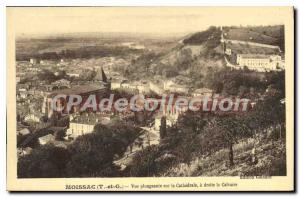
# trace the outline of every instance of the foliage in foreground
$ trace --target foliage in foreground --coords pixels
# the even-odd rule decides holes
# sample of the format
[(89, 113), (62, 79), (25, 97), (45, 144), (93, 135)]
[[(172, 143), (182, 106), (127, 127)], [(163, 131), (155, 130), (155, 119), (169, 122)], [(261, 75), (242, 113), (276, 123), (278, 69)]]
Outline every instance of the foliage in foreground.
[(139, 131), (133, 127), (124, 125), (116, 125), (108, 127), (100, 125), (96, 125), (93, 133), (87, 134), (79, 137), (66, 149), (56, 147), (52, 145), (47, 145), (34, 149), (32, 153), (28, 155), (19, 158), (18, 163), (18, 178), (34, 178), (71, 177), (108, 177), (119, 176), (119, 169), (112, 163), (114, 158), (122, 156), (128, 145), (132, 143), (139, 134)]

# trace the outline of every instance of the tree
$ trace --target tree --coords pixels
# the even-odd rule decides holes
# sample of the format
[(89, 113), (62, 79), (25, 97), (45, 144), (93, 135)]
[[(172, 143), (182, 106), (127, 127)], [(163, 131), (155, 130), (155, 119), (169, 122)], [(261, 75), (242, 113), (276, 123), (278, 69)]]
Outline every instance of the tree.
[(56, 147), (52, 145), (46, 145), (35, 149), (34, 148), (31, 154), (18, 158), (18, 178), (56, 178), (65, 176), (65, 170), (66, 164), (69, 158), (68, 152), (65, 149)]
[[(109, 126), (96, 125), (93, 133), (80, 136), (65, 149), (56, 147), (52, 145), (45, 145), (34, 149), (31, 154), (19, 158), (18, 165), (18, 177), (23, 178), (40, 178), (63, 177), (109, 177), (120, 176), (119, 168), (113, 164), (113, 160), (121, 157), (127, 149), (128, 145), (132, 144), (140, 134), (140, 130), (132, 126), (121, 123)], [(59, 139), (64, 135), (64, 131), (60, 131), (55, 133), (56, 138)], [(37, 138), (32, 135), (33, 140)], [(19, 139), (19, 143), (22, 143), (21, 139)]]
[[(178, 71), (185, 70), (191, 67), (191, 66), (193, 59), (192, 54), (192, 50), (190, 49), (182, 49), (179, 54), (176, 60), (175, 65)], [(169, 68), (168, 66), (167, 68)]]
[(59, 70), (57, 76), (58, 81), (59, 79), (63, 79), (66, 78), (67, 74), (65, 70)]
[(138, 131), (134, 127), (118, 124), (110, 126), (105, 126), (100, 124), (95, 126), (93, 133), (88, 134), (80, 136), (68, 147), (68, 151), (71, 156), (66, 168), (68, 177), (81, 177), (102, 176), (106, 176), (110, 177), (115, 176), (119, 176), (119, 171), (117, 167), (113, 164), (113, 160), (123, 155), (129, 145), (135, 140), (138, 135)]
[[(228, 157), (229, 161), (229, 166), (233, 166), (234, 164), (234, 160), (233, 145), (238, 142), (239, 139), (248, 137), (253, 135), (252, 131), (245, 122), (245, 120), (236, 116), (226, 116), (222, 117), (219, 117), (215, 119), (214, 125), (214, 129), (217, 129), (218, 134), (217, 137), (219, 143), (222, 143), (221, 146), (228, 147), (229, 151)], [(222, 140), (219, 139), (221, 138)]]
[(25, 135), (18, 135), (17, 138), (17, 147), (23, 147), (24, 142), (26, 144), (26, 148), (27, 147), (35, 148), (39, 146), (39, 143), (37, 139), (35, 137), (34, 139), (34, 134), (32, 133)]
[(274, 72), (266, 73), (266, 86), (271, 85), (277, 90), (279, 91), (280, 95), (277, 96), (285, 97), (285, 72), (283, 71), (280, 72)]
[(54, 73), (48, 70), (45, 69), (43, 70), (37, 74), (37, 75), (39, 79), (39, 80), (44, 81), (48, 81), (49, 83), (53, 82), (57, 80), (57, 78)]
[(112, 162), (115, 154), (114, 149), (114, 140), (111, 133), (108, 131), (101, 133), (93, 133), (80, 136), (72, 143), (68, 149), (70, 156), (70, 160), (67, 165), (66, 171), (68, 177), (89, 177), (95, 174), (100, 174), (108, 168), (114, 167)]
[(185, 129), (190, 128), (191, 131), (197, 134), (198, 134), (202, 131), (204, 127), (207, 123), (207, 121), (205, 115), (201, 113), (189, 111), (187, 111), (185, 115), (180, 117), (178, 123), (182, 129)]
[(66, 117), (61, 117), (61, 118), (57, 120), (55, 125), (59, 127), (69, 127), (70, 121), (69, 116), (64, 116)]
[(167, 127), (166, 122), (166, 117), (164, 116), (162, 117), (161, 118), (160, 133), (160, 138), (162, 139), (166, 137), (166, 125)]
[(149, 146), (143, 150), (137, 153), (134, 158), (132, 163), (131, 163), (129, 172), (129, 176), (136, 177), (146, 177), (153, 176), (158, 170), (158, 164), (155, 160), (159, 157), (160, 154), (158, 150), (158, 146), (157, 146), (151, 145), (153, 146)]
[(90, 81), (94, 79), (97, 73), (95, 72), (97, 71), (86, 69), (85, 69), (80, 73), (79, 77), (81, 80)]
[(61, 130), (56, 130), (54, 133), (55, 139), (58, 140), (63, 140), (63, 139), (66, 135), (66, 130), (64, 129), (59, 129)]
[(203, 154), (203, 149), (201, 144), (202, 142), (200, 139), (203, 133), (205, 125), (207, 124), (207, 117), (201, 113), (189, 111), (184, 115), (179, 117), (177, 125), (167, 129), (167, 135), (162, 143), (162, 146), (169, 150), (172, 150), (173, 153), (178, 156), (178, 161), (183, 162), (189, 164), (194, 154)]
[(280, 93), (272, 95), (267, 95), (264, 99), (264, 100), (257, 103), (253, 111), (249, 114), (248, 118), (250, 119), (249, 122), (251, 122), (253, 126), (256, 130), (260, 130), (269, 129), (274, 126), (280, 128), (277, 130), (279, 133), (275, 135), (280, 138), (285, 137), (284, 128), (283, 130), (285, 123), (285, 104), (280, 102), (282, 98)]

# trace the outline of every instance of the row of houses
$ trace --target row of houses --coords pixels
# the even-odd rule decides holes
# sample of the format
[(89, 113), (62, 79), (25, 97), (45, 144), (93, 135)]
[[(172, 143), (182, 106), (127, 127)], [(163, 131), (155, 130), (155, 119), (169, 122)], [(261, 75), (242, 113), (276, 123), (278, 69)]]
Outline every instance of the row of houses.
[(154, 82), (150, 81), (151, 82), (143, 81), (138, 81), (130, 82), (127, 80), (113, 80), (111, 84), (111, 89), (122, 89), (129, 90), (142, 94), (146, 94), (151, 92), (155, 92), (156, 94), (161, 95), (167, 93), (171, 93), (188, 94), (188, 92), (189, 88), (187, 86), (178, 84), (171, 80), (167, 81), (158, 81)]

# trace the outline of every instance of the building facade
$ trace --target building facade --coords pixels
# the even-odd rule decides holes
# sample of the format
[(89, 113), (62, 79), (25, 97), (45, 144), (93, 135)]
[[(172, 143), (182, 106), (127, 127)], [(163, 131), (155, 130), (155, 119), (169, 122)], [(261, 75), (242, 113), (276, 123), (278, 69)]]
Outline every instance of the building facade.
[(70, 115), (70, 122), (69, 127), (66, 134), (67, 136), (67, 138), (73, 138), (73, 139), (77, 138), (77, 137), (85, 134), (92, 133), (94, 129), (95, 125), (99, 124), (106, 125), (110, 123), (110, 116), (105, 115), (101, 114), (93, 113), (85, 113), (83, 114), (78, 114)]
[(237, 59), (236, 61), (238, 65), (238, 67), (242, 68), (246, 67), (251, 70), (262, 71), (260, 72), (269, 71), (273, 71), (280, 70), (284, 69), (284, 64), (281, 58), (281, 56), (277, 55), (272, 55), (252, 54), (237, 54)]

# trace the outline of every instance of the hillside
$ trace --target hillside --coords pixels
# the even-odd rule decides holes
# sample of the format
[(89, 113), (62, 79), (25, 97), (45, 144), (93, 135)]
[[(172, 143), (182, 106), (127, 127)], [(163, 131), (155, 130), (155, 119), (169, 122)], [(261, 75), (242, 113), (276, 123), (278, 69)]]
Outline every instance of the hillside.
[[(205, 43), (208, 45), (216, 44), (213, 46), (217, 46), (219, 44), (218, 40), (219, 41), (221, 37), (221, 29), (217, 27), (212, 26), (206, 30), (201, 32), (198, 32), (183, 40), (183, 43), (187, 45), (199, 45)], [(211, 42), (214, 41), (216, 42)]]
[(277, 26), (269, 26), (237, 27), (223, 27), (224, 34), (224, 38), (226, 39), (237, 40), (253, 42), (264, 44), (274, 45), (279, 46), (284, 52), (284, 27), (283, 25), (279, 25)]
[(286, 165), (286, 151), (284, 106), (278, 104), (282, 96), (278, 95), (266, 95), (265, 100), (258, 103), (254, 109), (244, 114), (224, 114), (224, 115), (208, 113), (188, 112), (179, 118), (176, 126), (168, 127), (164, 130), (160, 129), (161, 138), (159, 144), (148, 147), (136, 153), (132, 162), (125, 172), (125, 176), (131, 175), (143, 177), (149, 176), (176, 177), (203, 176), (207, 177), (220, 176), (285, 176), (287, 172)]
[[(285, 107), (281, 101), (284, 96), (284, 72), (273, 72), (259, 73), (255, 71), (233, 70), (225, 66), (224, 61), (223, 47), (219, 39), (220, 28), (212, 27), (205, 31), (192, 34), (168, 52), (157, 56), (149, 66), (150, 73), (164, 80), (171, 79), (186, 85), (191, 89), (204, 87), (212, 89), (223, 96), (240, 96), (244, 98), (250, 98), (256, 101), (255, 107), (250, 111), (244, 114), (228, 114), (224, 115), (207, 113), (200, 114), (189, 112), (180, 117), (175, 126), (159, 130), (162, 137), (159, 145), (153, 145), (136, 153), (132, 162), (124, 172), (124, 176), (151, 177), (162, 177), (215, 176), (285, 176), (287, 172), (286, 167), (285, 120)], [(244, 33), (229, 34), (235, 40), (252, 37), (251, 41), (268, 44), (276, 44), (281, 37), (280, 28), (267, 28), (259, 27), (256, 32), (245, 27), (238, 30)], [(273, 54), (274, 50), (258, 47), (238, 45), (235, 50), (245, 50), (250, 53), (258, 53)], [(272, 93), (265, 90), (271, 86), (279, 91)], [(260, 40), (265, 38), (264, 43)]]
[[(185, 36), (177, 46), (173, 48), (168, 52), (163, 54), (153, 61), (149, 67), (153, 75), (159, 75), (166, 79), (172, 79), (178, 82), (176, 83), (187, 85), (192, 88), (197, 88), (201, 87), (207, 83), (205, 78), (211, 70), (211, 68), (218, 70), (224, 67), (223, 56), (223, 50), (220, 41), (221, 32), (219, 28), (214, 27), (210, 27), (208, 30)], [(187, 80), (180, 80), (185, 79)]]
[[(179, 84), (186, 85), (191, 89), (195, 89), (205, 87), (211, 88), (211, 81), (215, 79), (211, 78), (221, 72), (222, 74), (226, 68), (224, 58), (223, 46), (220, 41), (222, 32), (220, 27), (211, 26), (207, 30), (184, 36), (177, 44), (175, 47), (167, 49), (162, 53), (152, 51), (152, 54), (146, 54), (141, 56), (129, 66), (125, 73), (128, 78), (134, 80), (148, 79), (151, 80), (155, 79), (172, 80)], [(224, 34), (226, 34), (226, 38), (235, 40), (250, 41), (264, 44), (283, 45), (282, 40), (284, 38), (283, 31), (283, 26), (259, 26), (257, 27), (223, 27)], [(264, 47), (241, 44), (232, 44), (228, 43), (233, 52), (238, 53), (265, 54), (279, 54), (279, 50), (275, 49)]]
[[(284, 168), (285, 164), (284, 163), (286, 155), (285, 145), (278, 141), (270, 141), (266, 143), (261, 142), (255, 145), (255, 139), (249, 138), (248, 140), (242, 141), (234, 146), (233, 149), (235, 153), (234, 157), (235, 159), (235, 167), (228, 167), (228, 151), (224, 149), (216, 152), (209, 156), (205, 157), (194, 157), (194, 158), (189, 165), (182, 163), (177, 165), (165, 172), (163, 176), (171, 176), (175, 177), (182, 176), (255, 176), (259, 175), (264, 176), (280, 175), (285, 174), (286, 169)], [(256, 147), (256, 156), (257, 162), (252, 164), (251, 165), (251, 161), (252, 153), (254, 146)]]

